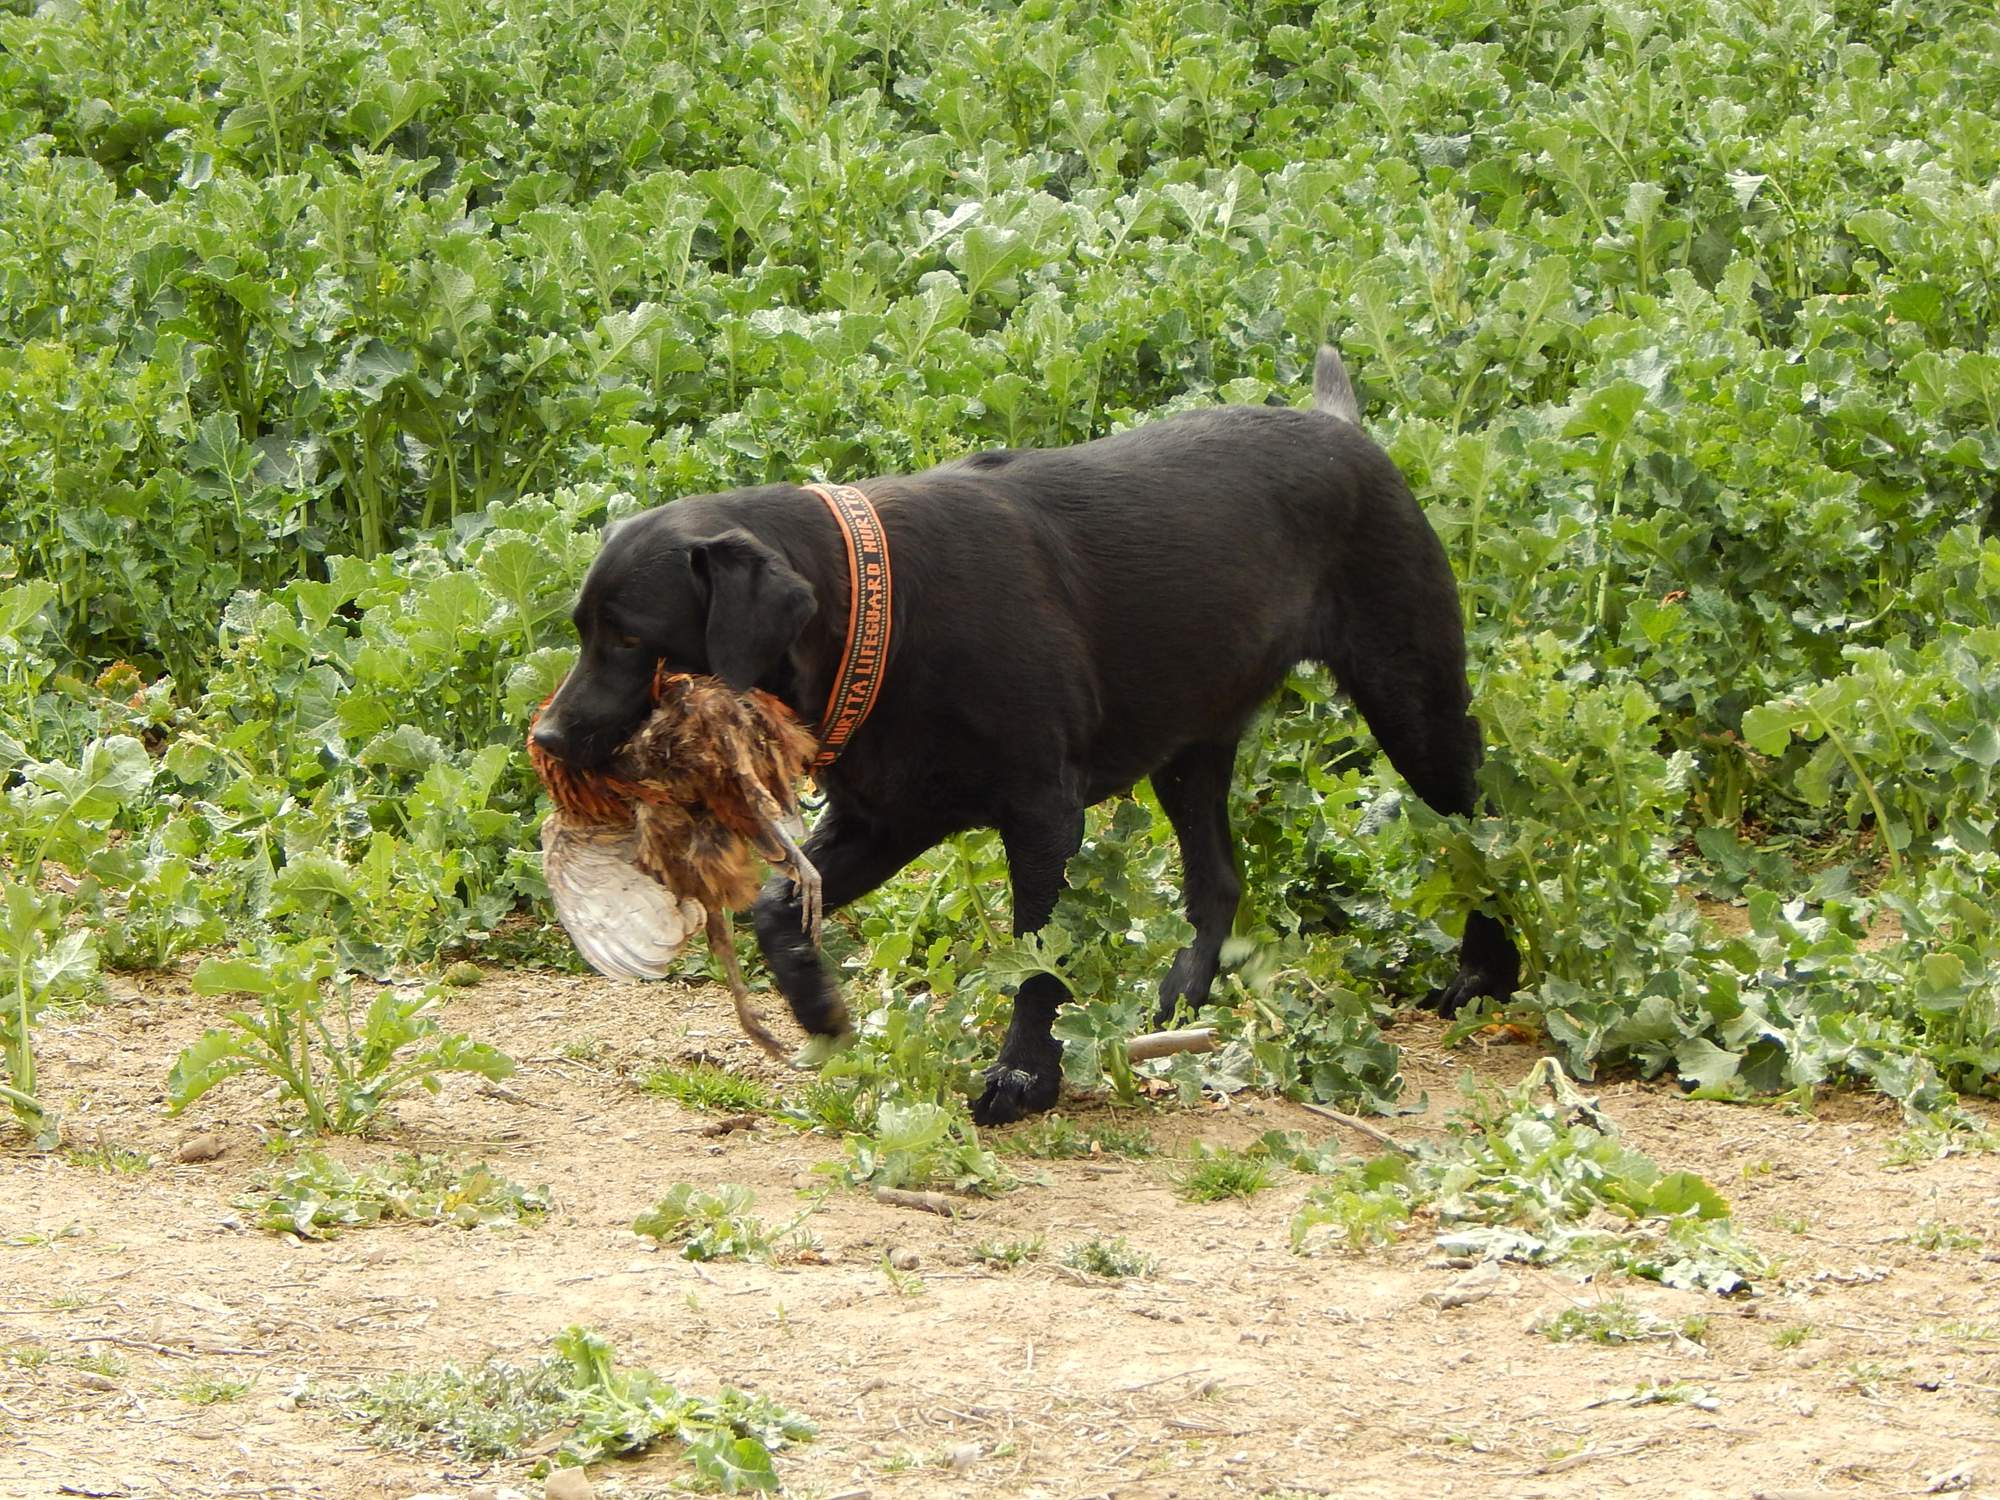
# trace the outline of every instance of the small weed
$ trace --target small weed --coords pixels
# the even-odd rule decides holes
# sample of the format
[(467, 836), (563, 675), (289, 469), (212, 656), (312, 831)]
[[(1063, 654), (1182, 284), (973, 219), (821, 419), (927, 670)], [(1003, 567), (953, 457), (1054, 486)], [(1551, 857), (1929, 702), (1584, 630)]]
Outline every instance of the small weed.
[(1059, 1115), (1046, 1115), (1028, 1125), (996, 1137), (994, 1148), (1003, 1155), (1048, 1160), (1076, 1159), (1102, 1155), (1142, 1160), (1156, 1154), (1151, 1137), (1143, 1129), (1104, 1122), (1084, 1128)]
[(1816, 1325), (1806, 1323), (1794, 1325), (1778, 1330), (1772, 1337), (1773, 1347), (1780, 1349), (1790, 1349), (1800, 1347), (1819, 1333)]
[(1930, 1252), (1975, 1251), (1983, 1248), (1984, 1238), (1976, 1232), (1949, 1224), (1933, 1221), (1921, 1221), (1913, 1231), (1903, 1237), (1905, 1243)]
[(1747, 1181), (1772, 1175), (1775, 1169), (1774, 1164), (1768, 1157), (1746, 1162), (1740, 1167), (1740, 1177)]
[(1956, 1343), (2000, 1343), (2000, 1323), (1965, 1320), (1950, 1320), (1924, 1327), (1923, 1332), (1927, 1338)]
[(558, 1054), (567, 1060), (594, 1064), (606, 1055), (608, 1045), (603, 1039), (592, 1034), (583, 1035), (566, 1039), (557, 1047)]
[(1860, 1360), (1849, 1362), (1843, 1369), (1843, 1386), (1863, 1396), (1872, 1398), (1879, 1395), (1882, 1386), (1899, 1378), (1903, 1371), (1878, 1361)]
[(1231, 1198), (1249, 1198), (1270, 1185), (1273, 1175), (1272, 1163), (1266, 1158), (1227, 1148), (1202, 1147), (1196, 1157), (1175, 1175), (1179, 1196), (1191, 1202), (1212, 1203)]
[(746, 1187), (725, 1185), (712, 1192), (700, 1191), (687, 1184), (677, 1184), (650, 1210), (634, 1219), (633, 1230), (669, 1246), (678, 1246), (682, 1258), (694, 1261), (769, 1257), (798, 1246), (806, 1237), (793, 1233), (811, 1208), (777, 1231), (770, 1230), (750, 1211), (755, 1195)]
[(52, 1311), (73, 1311), (95, 1306), (100, 1299), (90, 1294), (60, 1294), (47, 1300), (47, 1308)]
[[(1538, 1331), (1555, 1343), (1583, 1340), (1604, 1345), (1684, 1337), (1699, 1343), (1706, 1330), (1706, 1319), (1690, 1319), (1677, 1326), (1662, 1320), (1622, 1298), (1613, 1297), (1593, 1304), (1568, 1307), (1539, 1325)], [(1689, 1331), (1689, 1324), (1698, 1325), (1692, 1335)]]
[(1810, 1224), (1804, 1217), (1795, 1215), (1785, 1215), (1774, 1220), (1775, 1226), (1788, 1233), (1801, 1236), (1809, 1232)]
[(76, 1368), (111, 1378), (123, 1377), (127, 1368), (125, 1360), (113, 1351), (106, 1350), (80, 1357), (75, 1361)]
[(891, 1290), (898, 1296), (907, 1298), (925, 1295), (928, 1289), (922, 1277), (912, 1271), (901, 1270), (893, 1265), (889, 1255), (885, 1252), (880, 1261), (880, 1267)]
[(1912, 1127), (1892, 1142), (1884, 1158), (1884, 1165), (1892, 1168), (1915, 1165), (1954, 1155), (2000, 1152), (2000, 1132), (1968, 1116), (1941, 1115)]
[(525, 1189), (480, 1164), (455, 1173), (441, 1157), (403, 1155), (388, 1171), (371, 1167), (350, 1169), (314, 1151), (236, 1203), (256, 1214), (259, 1226), (273, 1233), (293, 1233), (305, 1238), (325, 1238), (341, 1230), (387, 1222), (450, 1223), (469, 1228), (536, 1221), (551, 1207), (547, 1188)]
[(706, 1062), (698, 1062), (685, 1066), (662, 1064), (647, 1075), (641, 1086), (648, 1092), (672, 1099), (690, 1108), (719, 1113), (761, 1112), (770, 1109), (774, 1101), (770, 1090), (760, 1081)]
[(819, 1129), (835, 1135), (864, 1134), (874, 1129), (875, 1107), (869, 1093), (859, 1082), (839, 1079), (816, 1078), (786, 1099), (781, 1108), (782, 1117), (798, 1128), (808, 1130)]
[(884, 1458), (877, 1466), (877, 1472), (886, 1475), (909, 1472), (922, 1467), (922, 1460), (914, 1451), (907, 1449)]
[[(1315, 1187), (1290, 1223), (1293, 1252), (1313, 1255), (1330, 1238), (1355, 1251), (1367, 1245), (1392, 1243), (1412, 1218), (1418, 1192), (1404, 1157), (1387, 1154), (1362, 1163), (1352, 1164), (1338, 1171), (1331, 1182)], [(1330, 1235), (1316, 1234), (1324, 1228)]]
[(479, 965), (470, 961), (460, 960), (450, 964), (443, 970), (441, 981), (444, 985), (456, 988), (476, 987), (483, 982), (485, 975)]
[(131, 1174), (148, 1170), (154, 1165), (154, 1159), (147, 1153), (114, 1144), (100, 1136), (92, 1145), (85, 1147), (70, 1147), (63, 1154), (72, 1165), (93, 1168), (107, 1172)]
[(890, 1100), (879, 1105), (872, 1133), (846, 1137), (847, 1160), (830, 1168), (849, 1184), (919, 1190), (941, 1188), (963, 1192), (992, 1194), (1014, 1184), (994, 1153), (981, 1147), (977, 1133), (960, 1103), (953, 1106)]
[(166, 1390), (168, 1394), (191, 1405), (210, 1406), (237, 1400), (249, 1391), (253, 1381), (243, 1378), (202, 1375), (198, 1374)]
[(1662, 1383), (1650, 1382), (1641, 1385), (1626, 1398), (1628, 1404), (1634, 1406), (1661, 1404), (1687, 1404), (1706, 1411), (1714, 1411), (1720, 1408), (1720, 1401), (1704, 1387), (1684, 1381)]
[(651, 1371), (616, 1369), (609, 1344), (596, 1333), (574, 1326), (556, 1337), (556, 1353), (523, 1368), (492, 1360), (470, 1373), (452, 1364), (432, 1373), (400, 1373), (362, 1384), (339, 1398), (379, 1445), (412, 1453), (440, 1446), (475, 1459), (511, 1458), (561, 1432), (557, 1461), (582, 1465), (645, 1449), (665, 1437), (677, 1438), (685, 1456), (707, 1482), (729, 1492), (778, 1489), (771, 1453), (813, 1437), (812, 1425), (768, 1400), (725, 1388), (715, 1397), (688, 1397)]
[(981, 1240), (972, 1247), (972, 1258), (976, 1263), (996, 1269), (1011, 1270), (1021, 1265), (1042, 1259), (1045, 1252), (1045, 1241), (1041, 1235), (1028, 1238), (1011, 1240)]
[(1112, 1238), (1094, 1237), (1087, 1241), (1073, 1243), (1062, 1252), (1061, 1263), (1075, 1270), (1107, 1279), (1149, 1276), (1157, 1267), (1158, 1259), (1134, 1248), (1122, 1237)]
[(32, 1343), (19, 1343), (0, 1348), (0, 1359), (21, 1369), (34, 1370), (42, 1368), (49, 1364), (53, 1354), (46, 1346)]

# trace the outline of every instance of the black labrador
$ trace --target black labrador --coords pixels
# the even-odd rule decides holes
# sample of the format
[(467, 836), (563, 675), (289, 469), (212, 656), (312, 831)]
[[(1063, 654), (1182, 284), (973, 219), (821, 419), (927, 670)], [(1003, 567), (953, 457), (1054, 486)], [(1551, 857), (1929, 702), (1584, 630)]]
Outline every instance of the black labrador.
[[(831, 911), (865, 894), (953, 832), (997, 828), (1009, 860), (1015, 932), (1036, 931), (1053, 911), (1090, 805), (1149, 777), (1183, 849), (1186, 912), (1195, 934), (1161, 982), (1161, 1013), (1206, 999), (1241, 895), (1226, 805), (1236, 745), (1252, 715), (1298, 661), (1324, 662), (1410, 787), (1441, 813), (1472, 813), (1482, 741), (1470, 710), (1459, 602), (1445, 552), (1391, 460), (1363, 431), (1344, 367), (1330, 348), (1318, 357), (1314, 408), (1228, 407), (1192, 411), (1068, 449), (984, 452), (919, 474), (863, 481), (887, 535), (894, 575), (892, 644), (877, 704), (822, 779), (828, 803), (806, 845)], [(844, 540), (827, 506), (794, 485), (776, 484), (685, 498), (615, 525), (589, 570), (574, 613), (581, 656), (534, 733), (545, 750), (583, 768), (600, 766), (645, 717), (655, 663), (771, 691), (815, 727), (844, 647), (850, 593)], [(973, 1118), (997, 1124), (1052, 1107), (1059, 1095), (1061, 1046), (1050, 1030), (1066, 988), (1043, 973), (1020, 985), (1008, 1033)], [(835, 979), (802, 929), (796, 889), (774, 878), (753, 912), (762, 950), (799, 1023), (816, 1035), (846, 1028)], [(1428, 1002), (1448, 1015), (1477, 995), (1507, 996), (1518, 986), (1518, 951), (1495, 918), (1469, 914), (1455, 979)]]

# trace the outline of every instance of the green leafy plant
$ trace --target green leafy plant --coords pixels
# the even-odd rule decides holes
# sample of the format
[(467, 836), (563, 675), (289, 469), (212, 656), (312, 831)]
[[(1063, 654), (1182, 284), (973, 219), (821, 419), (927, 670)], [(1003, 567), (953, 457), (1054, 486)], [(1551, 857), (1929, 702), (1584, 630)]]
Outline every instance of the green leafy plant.
[(1062, 1253), (1061, 1264), (1088, 1275), (1114, 1280), (1151, 1275), (1159, 1266), (1157, 1258), (1136, 1249), (1122, 1237), (1107, 1238), (1096, 1236), (1088, 1240), (1071, 1243)]
[(813, 1425), (767, 1400), (726, 1388), (715, 1397), (690, 1397), (648, 1370), (618, 1370), (609, 1344), (593, 1331), (573, 1326), (555, 1337), (555, 1354), (523, 1367), (493, 1361), (471, 1372), (450, 1364), (434, 1374), (403, 1373), (362, 1384), (334, 1399), (367, 1425), (373, 1441), (408, 1452), (439, 1445), (475, 1458), (513, 1457), (540, 1439), (566, 1433), (555, 1451), (559, 1462), (578, 1465), (644, 1449), (669, 1436), (702, 1479), (726, 1493), (777, 1490), (779, 1483), (771, 1455), (813, 1436)]
[(749, 1211), (755, 1196), (748, 1188), (724, 1185), (711, 1193), (678, 1183), (649, 1210), (639, 1215), (633, 1223), (634, 1232), (678, 1248), (682, 1258), (695, 1261), (776, 1257), (807, 1242), (798, 1227), (813, 1210), (810, 1206), (787, 1224), (772, 1230)]
[(847, 1136), (847, 1158), (838, 1170), (847, 1183), (906, 1189), (944, 1187), (958, 1191), (991, 1194), (1010, 1186), (1012, 1181), (993, 1152), (980, 1147), (978, 1134), (960, 1108), (890, 1100), (879, 1106), (870, 1133)]
[(309, 1152), (237, 1202), (253, 1213), (259, 1226), (273, 1233), (292, 1233), (308, 1239), (328, 1238), (342, 1230), (388, 1222), (447, 1223), (466, 1228), (535, 1222), (550, 1209), (547, 1188), (525, 1189), (481, 1165), (457, 1170), (439, 1156), (404, 1155), (389, 1168), (349, 1168), (318, 1152)]
[(1535, 1263), (1563, 1261), (1722, 1294), (1741, 1292), (1765, 1270), (1765, 1259), (1735, 1233), (1725, 1200), (1696, 1173), (1663, 1171), (1652, 1159), (1621, 1142), (1614, 1125), (1570, 1084), (1553, 1058), (1544, 1058), (1516, 1088), (1500, 1096), (1475, 1092), (1447, 1143), (1362, 1164), (1335, 1166), (1333, 1182), (1315, 1188), (1292, 1222), (1293, 1249), (1309, 1254), (1327, 1239), (1313, 1231), (1329, 1225), (1349, 1247), (1394, 1239), (1422, 1205), (1439, 1225), (1437, 1244), (1448, 1253)]
[(275, 948), (263, 959), (208, 960), (197, 970), (194, 983), (197, 994), (244, 994), (259, 1000), (259, 1010), (230, 1012), (227, 1027), (212, 1029), (181, 1053), (168, 1080), (169, 1106), (178, 1113), (228, 1078), (249, 1069), (274, 1077), (284, 1096), (304, 1112), (306, 1128), (313, 1132), (364, 1130), (393, 1095), (413, 1085), (437, 1093), (441, 1074), (464, 1071), (497, 1080), (513, 1073), (513, 1062), (491, 1047), (441, 1030), (430, 1011), (436, 997), (384, 988), (358, 1017), (352, 995), (353, 982), (322, 942)]

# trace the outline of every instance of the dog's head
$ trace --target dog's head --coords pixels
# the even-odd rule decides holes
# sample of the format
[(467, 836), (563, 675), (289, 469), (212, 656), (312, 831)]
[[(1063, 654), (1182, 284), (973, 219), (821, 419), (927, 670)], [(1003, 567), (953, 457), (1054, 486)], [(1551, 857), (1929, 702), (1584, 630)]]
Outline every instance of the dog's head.
[(703, 527), (703, 507), (680, 502), (613, 525), (587, 574), (572, 616), (581, 642), (579, 657), (534, 728), (535, 743), (550, 754), (580, 769), (600, 769), (645, 719), (652, 707), (650, 691), (656, 668), (717, 676), (739, 692), (757, 684), (782, 662), (818, 608), (814, 590), (776, 551), (743, 529)]

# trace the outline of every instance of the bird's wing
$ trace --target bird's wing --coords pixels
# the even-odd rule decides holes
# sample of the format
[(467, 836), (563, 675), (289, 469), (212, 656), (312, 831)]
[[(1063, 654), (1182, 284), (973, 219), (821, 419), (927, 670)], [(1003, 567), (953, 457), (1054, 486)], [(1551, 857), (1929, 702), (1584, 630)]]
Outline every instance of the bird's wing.
[(678, 895), (638, 867), (638, 833), (632, 826), (573, 825), (559, 813), (551, 813), (542, 827), (544, 874), (558, 915), (582, 957), (599, 972), (613, 978), (655, 979), (667, 976), (678, 953), (704, 924), (706, 914), (698, 901)]

